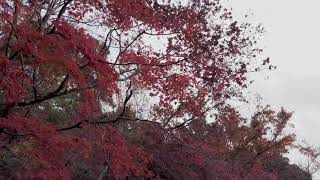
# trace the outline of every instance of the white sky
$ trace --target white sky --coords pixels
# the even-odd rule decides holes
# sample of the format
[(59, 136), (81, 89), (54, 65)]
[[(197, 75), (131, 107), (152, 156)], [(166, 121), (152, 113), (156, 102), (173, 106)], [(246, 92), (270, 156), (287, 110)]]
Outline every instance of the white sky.
[[(320, 0), (223, 0), (228, 2), (237, 14), (251, 13), (254, 15), (250, 18), (254, 21), (262, 23), (266, 30), (262, 43), (265, 46), (264, 51), (264, 55), (269, 56), (272, 63), (277, 66), (277, 70), (272, 72), (267, 73), (271, 77), (265, 81), (266, 74), (257, 74), (256, 81), (252, 89), (258, 92), (264, 98), (263, 102), (280, 107), (285, 107), (289, 110), (294, 112), (294, 120), (296, 132), (301, 139), (305, 139), (312, 144), (320, 146), (320, 56)], [(300, 161), (292, 153), (289, 157), (295, 161)], [(319, 174), (313, 179), (320, 179)]]

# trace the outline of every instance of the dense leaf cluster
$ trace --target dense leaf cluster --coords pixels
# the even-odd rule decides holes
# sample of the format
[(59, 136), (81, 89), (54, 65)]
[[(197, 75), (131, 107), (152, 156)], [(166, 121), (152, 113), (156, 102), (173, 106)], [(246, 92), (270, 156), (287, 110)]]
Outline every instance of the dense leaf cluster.
[(222, 6), (218, 0), (191, 0), (186, 3), (181, 2), (141, 0), (0, 0), (0, 156), (0, 178), (34, 179), (276, 179), (282, 177), (300, 177), (293, 174), (289, 176), (281, 174), (284, 166), (290, 170), (290, 165), (278, 166), (282, 161), (270, 161), (279, 159), (293, 143), (295, 136), (284, 132), (292, 114), (284, 110), (274, 111), (268, 106), (258, 108), (256, 113), (250, 118), (244, 118), (233, 106), (228, 103), (230, 99), (243, 99), (241, 91), (249, 85), (247, 78), (249, 72), (273, 68), (269, 63), (269, 59), (259, 61), (256, 56), (262, 51), (257, 45), (257, 35), (263, 31), (261, 27), (246, 23), (240, 23), (234, 20), (230, 11)]

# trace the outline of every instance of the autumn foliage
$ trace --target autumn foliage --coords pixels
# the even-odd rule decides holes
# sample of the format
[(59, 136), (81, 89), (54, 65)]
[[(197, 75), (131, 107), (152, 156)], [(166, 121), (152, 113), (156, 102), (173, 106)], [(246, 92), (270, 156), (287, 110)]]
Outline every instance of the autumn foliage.
[(291, 113), (284, 110), (274, 111), (268, 106), (262, 106), (249, 118), (244, 118), (231, 104), (230, 99), (243, 100), (242, 92), (250, 83), (247, 79), (248, 73), (273, 68), (269, 63), (269, 59), (259, 60), (256, 56), (262, 51), (257, 44), (257, 35), (263, 31), (261, 27), (246, 23), (237, 22), (229, 11), (217, 0), (191, 0), (185, 3), (167, 1), (135, 0), (92, 0), (88, 1), (58, 0), (0, 0), (0, 125), (1, 159), (0, 168), (1, 178), (34, 179), (276, 179), (280, 177), (279, 172), (268, 169), (268, 162), (280, 157), (287, 152), (295, 138), (293, 134), (286, 134), (284, 130), (290, 121)]

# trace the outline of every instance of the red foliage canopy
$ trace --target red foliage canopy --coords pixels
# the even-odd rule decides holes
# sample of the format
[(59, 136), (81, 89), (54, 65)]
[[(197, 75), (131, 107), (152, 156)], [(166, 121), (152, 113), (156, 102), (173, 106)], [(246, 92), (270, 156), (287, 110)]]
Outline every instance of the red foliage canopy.
[[(261, 27), (235, 21), (229, 10), (225, 9), (219, 1), (201, 0), (190, 0), (186, 4), (167, 1), (135, 0), (92, 0), (88, 1), (58, 0), (0, 0), (0, 126), (1, 152), (6, 161), (17, 163), (13, 171), (11, 167), (4, 171), (5, 177), (55, 179), (102, 178), (121, 179), (127, 178), (208, 179), (234, 179), (264, 177), (271, 179), (277, 176), (266, 171), (264, 163), (268, 158), (284, 154), (294, 137), (283, 133), (291, 114), (283, 110), (275, 112), (268, 107), (261, 109), (249, 120), (241, 117), (239, 113), (226, 102), (231, 98), (241, 98), (241, 90), (247, 86), (247, 72), (257, 71), (265, 66), (270, 69), (269, 59), (259, 62), (255, 56), (262, 51), (256, 45), (256, 34), (262, 31)], [(138, 107), (129, 101), (138, 94), (139, 89), (153, 101), (154, 106), (148, 106), (147, 102), (142, 101), (142, 111), (133, 110)]]

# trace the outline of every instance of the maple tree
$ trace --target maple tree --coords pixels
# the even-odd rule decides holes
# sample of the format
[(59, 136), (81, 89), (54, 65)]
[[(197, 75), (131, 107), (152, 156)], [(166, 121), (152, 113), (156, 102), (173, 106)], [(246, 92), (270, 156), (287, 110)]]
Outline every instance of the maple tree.
[[(269, 106), (258, 109), (251, 119), (244, 118), (227, 101), (232, 98), (243, 99), (241, 92), (249, 83), (247, 77), (249, 72), (273, 68), (268, 59), (259, 62), (257, 56), (262, 50), (258, 47), (256, 35), (264, 31), (261, 27), (246, 23), (237, 22), (229, 11), (219, 1), (201, 0), (191, 0), (185, 3), (167, 1), (135, 0), (93, 0), (89, 1), (57, 0), (0, 0), (0, 77), (0, 132), (2, 161), (7, 162), (3, 171), (4, 177), (54, 179), (149, 179), (254, 179), (258, 177), (273, 179), (277, 177), (276, 173), (267, 170), (265, 162), (274, 157), (277, 158), (286, 152), (294, 140), (294, 135), (283, 132), (292, 114), (282, 109), (278, 112), (272, 110)], [(130, 102), (139, 98), (139, 92), (155, 103), (140, 102), (140, 106)]]
[(296, 145), (295, 145), (298, 150), (299, 151), (300, 151), (303, 156), (304, 154), (304, 158), (307, 159), (303, 162), (299, 162), (299, 165), (301, 169), (302, 169), (309, 174), (312, 175), (319, 171), (320, 167), (320, 161), (319, 159), (320, 155), (320, 151), (319, 147), (314, 147), (316, 146), (311, 145), (305, 141), (303, 141), (303, 142)]

